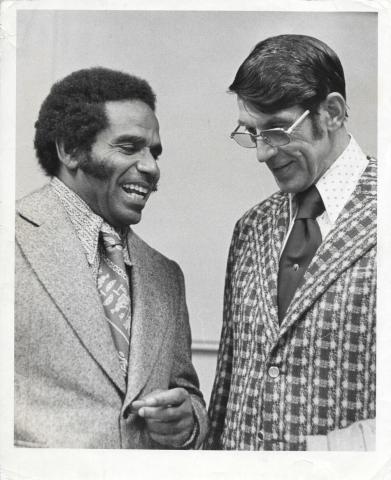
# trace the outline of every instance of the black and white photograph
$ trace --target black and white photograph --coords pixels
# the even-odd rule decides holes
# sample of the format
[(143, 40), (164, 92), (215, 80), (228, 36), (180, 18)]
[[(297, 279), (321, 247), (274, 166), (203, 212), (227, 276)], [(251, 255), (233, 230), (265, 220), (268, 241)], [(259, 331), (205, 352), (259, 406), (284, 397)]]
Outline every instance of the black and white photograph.
[(178, 4), (167, 2), (88, 2), (84, 5), (38, 1), (1, 3), (1, 216), (2, 320), (0, 479), (59, 479), (186, 478), (391, 479), (391, 379), (389, 279), (391, 232), (386, 218), (391, 172), (386, 122), (390, 96), (385, 87), (389, 64), (385, 31), (391, 26), (389, 4), (343, 0), (337, 10), (334, 2), (300, 0), (272, 6), (269, 2)]

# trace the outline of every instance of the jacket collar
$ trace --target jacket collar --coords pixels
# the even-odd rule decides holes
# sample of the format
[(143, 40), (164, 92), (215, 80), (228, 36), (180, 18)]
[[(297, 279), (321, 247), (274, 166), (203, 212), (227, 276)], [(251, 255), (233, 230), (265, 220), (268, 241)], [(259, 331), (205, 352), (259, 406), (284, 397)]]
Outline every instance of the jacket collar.
[(297, 289), (281, 326), (279, 333), (280, 337), (324, 292), (341, 274), (376, 244), (376, 222), (377, 206), (376, 202), (377, 182), (377, 164), (375, 159), (370, 159), (369, 164), (360, 179), (353, 193), (340, 214), (334, 227), (320, 246), (306, 272), (301, 286)]
[(296, 291), (282, 324), (279, 325), (277, 310), (277, 280), (279, 264), (279, 256), (289, 224), (289, 198), (287, 194), (276, 194), (266, 201), (267, 205), (262, 208), (268, 209), (268, 222), (256, 222), (256, 228), (250, 229), (249, 235), (249, 249), (252, 253), (254, 283), (258, 300), (264, 306), (262, 314), (269, 346), (273, 345), (300, 317), (344, 270), (348, 268), (369, 249), (376, 243), (376, 185), (377, 167), (375, 159), (370, 159), (369, 163), (350, 198), (340, 214), (334, 227), (321, 245), (308, 268), (301, 287)]
[(114, 345), (111, 338), (109, 327), (105, 319), (103, 308), (84, 250), (57, 196), (49, 186), (45, 187), (23, 199), (17, 204), (17, 214), (26, 221), (17, 220), (16, 239), (32, 268), (48, 293), (74, 331), (79, 340), (120, 390), (125, 391), (125, 383), (120, 371)]
[(127, 237), (128, 248), (132, 261), (131, 277), (132, 293), (132, 322), (129, 361), (128, 384), (127, 389), (119, 367), (117, 356), (109, 328), (105, 319), (102, 304), (88, 264), (84, 250), (57, 196), (48, 185), (19, 201), (17, 205), (17, 214), (26, 221), (19, 221), (16, 233), (18, 243), (39, 279), (81, 342), (95, 360), (123, 393), (127, 393), (127, 398), (130, 402), (143, 388), (158, 357), (159, 350), (165, 337), (167, 319), (160, 304), (171, 304), (169, 289), (162, 285), (159, 263), (156, 259), (157, 253), (148, 247), (131, 229)]

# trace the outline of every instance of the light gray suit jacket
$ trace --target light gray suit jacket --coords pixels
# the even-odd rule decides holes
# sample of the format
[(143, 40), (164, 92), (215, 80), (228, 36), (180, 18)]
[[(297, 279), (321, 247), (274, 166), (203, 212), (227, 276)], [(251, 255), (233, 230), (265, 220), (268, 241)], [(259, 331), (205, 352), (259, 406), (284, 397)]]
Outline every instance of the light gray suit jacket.
[(205, 408), (196, 373), (191, 362), (190, 346), (191, 342), (182, 271), (178, 265), (148, 246), (132, 230), (127, 239), (132, 264), (131, 282), (133, 310), (128, 379), (127, 388), (120, 371), (115, 349), (104, 314), (102, 304), (83, 249), (55, 193), (47, 186), (18, 201), (16, 220), (15, 363), (15, 444), (19, 446), (95, 448), (161, 448), (149, 438), (143, 419), (131, 413), (129, 407), (132, 401), (156, 389), (183, 387), (189, 391), (199, 426), (198, 446), (205, 434), (207, 426)]

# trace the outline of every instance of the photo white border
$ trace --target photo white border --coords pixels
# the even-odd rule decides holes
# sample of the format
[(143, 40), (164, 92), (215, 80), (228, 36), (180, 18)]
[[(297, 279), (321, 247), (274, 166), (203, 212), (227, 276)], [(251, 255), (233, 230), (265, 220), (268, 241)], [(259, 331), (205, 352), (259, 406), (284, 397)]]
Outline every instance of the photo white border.
[[(391, 479), (391, 305), (388, 301), (391, 297), (391, 229), (389, 219), (391, 168), (390, 110), (391, 105), (390, 78), (391, 3), (387, 0), (360, 1), (344, 0), (281, 0), (276, 8), (276, 0), (246, 0), (236, 1), (202, 0), (197, 1), (150, 0), (146, 6), (145, 1), (103, 0), (68, 1), (54, 0), (47, 1), (34, 0), (30, 1), (2, 1), (0, 17), (0, 154), (0, 319), (0, 386), (0, 480), (23, 479), (39, 480), (76, 479), (111, 480), (156, 478), (161, 479), (270, 479), (330, 479), (334, 480)], [(22, 449), (13, 447), (13, 319), (14, 237), (15, 161), (16, 12), (21, 9), (72, 10), (239, 10), (339, 12), (377, 11), (379, 23), (379, 85), (378, 120), (379, 196), (379, 240), (378, 347), (377, 372), (378, 376), (377, 401), (377, 452), (241, 452), (118, 450), (46, 449)]]

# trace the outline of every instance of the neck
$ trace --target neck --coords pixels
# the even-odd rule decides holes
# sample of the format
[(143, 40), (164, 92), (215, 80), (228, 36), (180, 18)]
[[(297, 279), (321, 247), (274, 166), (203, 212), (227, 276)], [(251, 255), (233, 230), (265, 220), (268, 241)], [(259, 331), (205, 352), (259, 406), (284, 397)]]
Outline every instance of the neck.
[(350, 138), (345, 126), (344, 126), (333, 133), (332, 142), (332, 148), (330, 152), (330, 158), (332, 158), (331, 164), (334, 163), (337, 158), (342, 154), (349, 144)]
[(78, 194), (78, 190), (75, 185), (75, 175), (72, 174), (68, 169), (61, 165), (57, 175), (58, 179), (62, 181), (67, 187), (73, 191)]

